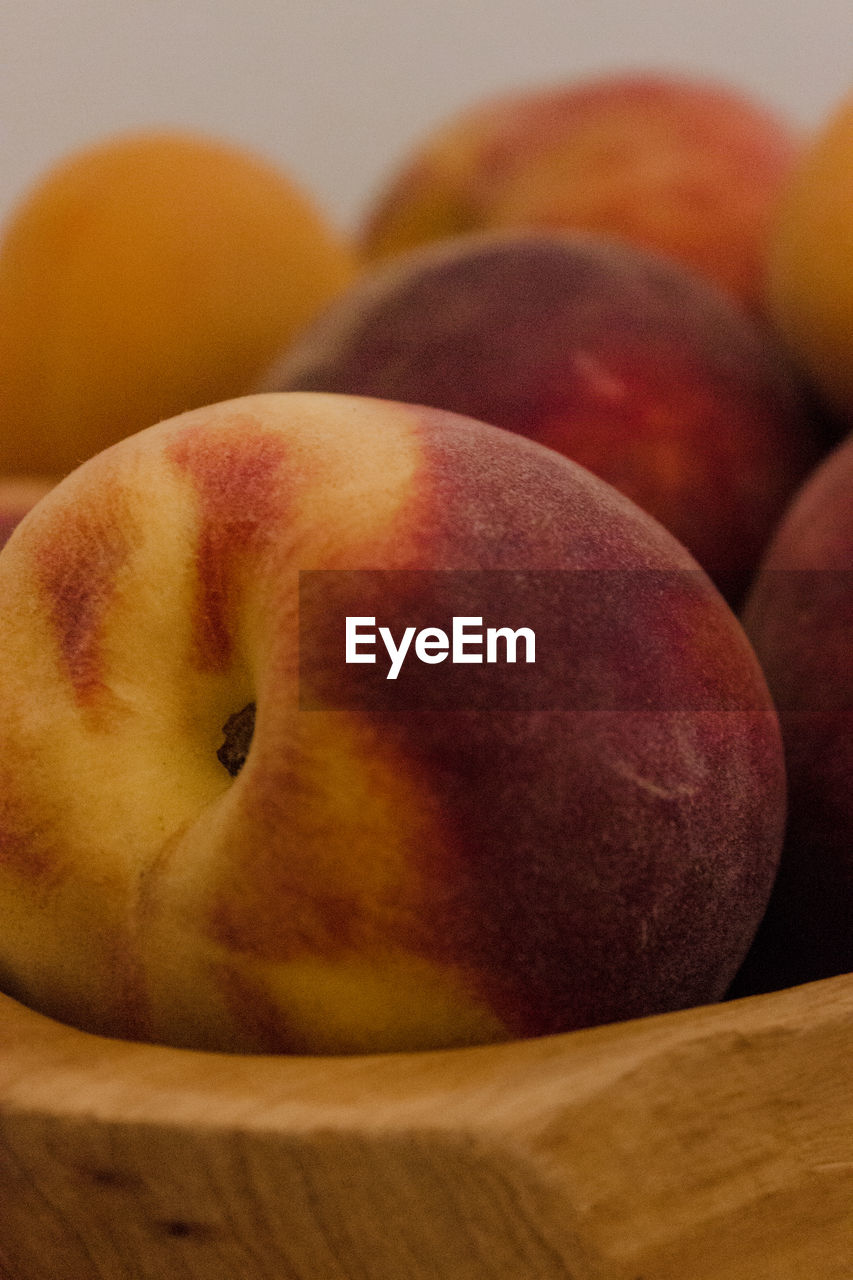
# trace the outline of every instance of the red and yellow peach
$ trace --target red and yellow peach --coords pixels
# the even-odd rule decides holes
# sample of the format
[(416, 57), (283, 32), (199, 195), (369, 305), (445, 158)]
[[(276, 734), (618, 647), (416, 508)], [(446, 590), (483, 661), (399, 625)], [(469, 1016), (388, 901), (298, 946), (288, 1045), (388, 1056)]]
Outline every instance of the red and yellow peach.
[[(111, 1035), (238, 1051), (348, 1052), (450, 1045), (551, 1032), (720, 998), (742, 960), (764, 908), (778, 859), (784, 815), (784, 775), (777, 719), (753, 652), (733, 615), (681, 545), (623, 496), (565, 458), (516, 434), (441, 411), (344, 396), (268, 394), (199, 409), (129, 437), (76, 469), (22, 521), (0, 554), (0, 916), (0, 984), (7, 993), (63, 1021)], [(390, 682), (376, 667), (378, 698), (360, 688), (343, 660), (344, 638), (321, 587), (344, 581), (349, 604), (399, 632), (414, 612), (435, 622), (446, 602), (439, 585), (462, 583), (454, 603), (505, 622), (508, 580), (552, 627), (540, 639), (572, 638), (528, 702), (518, 697), (521, 666), (496, 666), (478, 703), (457, 680), (454, 703), (410, 708), (437, 668), (412, 663), (413, 681)]]
[(723, 287), (750, 310), (763, 311), (767, 232), (778, 195), (799, 153), (800, 139), (793, 126), (762, 105), (724, 84), (659, 74), (621, 73), (585, 81), (517, 91), (478, 103), (447, 121), (419, 144), (374, 200), (360, 237), (370, 259), (394, 254), (423, 242), (478, 230), (528, 226), (578, 228), (621, 236), (646, 248), (668, 254)]

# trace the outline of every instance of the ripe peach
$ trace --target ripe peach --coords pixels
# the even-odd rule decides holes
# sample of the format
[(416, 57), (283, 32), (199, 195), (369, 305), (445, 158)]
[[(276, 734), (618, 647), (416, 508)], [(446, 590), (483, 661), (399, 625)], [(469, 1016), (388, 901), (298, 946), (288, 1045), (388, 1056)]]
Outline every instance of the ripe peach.
[(423, 141), (378, 195), (365, 220), (360, 239), (369, 258), (384, 257), (428, 240), (482, 229), (526, 226), (579, 228), (622, 236), (647, 248), (665, 252), (724, 287), (752, 311), (763, 308), (766, 229), (778, 192), (799, 153), (799, 139), (790, 124), (726, 85), (664, 75), (624, 73), (576, 83), (523, 90), (478, 103), (449, 120)]
[(414, 250), (366, 273), (305, 330), (261, 383), (265, 388), (345, 392), (427, 404), (481, 419), (532, 438), (562, 452), (616, 486), (663, 523), (684, 543), (732, 603), (737, 603), (755, 568), (762, 548), (791, 493), (817, 459), (823, 441), (782, 352), (768, 334), (717, 289), (667, 259), (615, 240), (583, 233), (514, 232), (462, 237)]
[(55, 479), (39, 476), (17, 477), (0, 477), (0, 548), (4, 545), (25, 514), (57, 483)]
[(744, 623), (763, 666), (780, 714), (788, 768), (790, 804), (786, 838), (778, 880), (765, 921), (739, 982), (739, 990), (769, 990), (853, 970), (853, 608), (853, 439), (851, 435), (817, 468), (792, 501), (770, 545), (744, 610)]
[(769, 234), (768, 313), (834, 409), (848, 425), (853, 425), (853, 211), (853, 92), (811, 140), (785, 188)]
[(0, 435), (0, 473), (65, 472), (121, 436), (188, 408), (245, 392), (278, 349), (355, 274), (353, 251), (286, 174), (237, 146), (191, 134), (163, 131), (108, 138), (69, 157), (45, 175), (11, 215), (0, 248), (0, 373), (4, 419), (15, 426)]
[[(0, 985), (11, 995), (62, 1020), (109, 1034), (220, 1049), (331, 1052), (431, 1047), (538, 1034), (719, 998), (742, 959), (766, 903), (778, 856), (784, 816), (784, 774), (778, 722), (757, 662), (737, 620), (682, 546), (623, 496), (562, 456), (510, 432), (436, 410), (344, 396), (268, 394), (193, 411), (124, 440), (75, 470), (26, 517), (0, 555), (0, 917)], [(455, 617), (541, 624), (535, 663), (436, 664), (435, 639), (450, 607)], [(417, 623), (420, 651), (392, 681), (383, 666), (345, 662), (345, 618), (401, 633)]]

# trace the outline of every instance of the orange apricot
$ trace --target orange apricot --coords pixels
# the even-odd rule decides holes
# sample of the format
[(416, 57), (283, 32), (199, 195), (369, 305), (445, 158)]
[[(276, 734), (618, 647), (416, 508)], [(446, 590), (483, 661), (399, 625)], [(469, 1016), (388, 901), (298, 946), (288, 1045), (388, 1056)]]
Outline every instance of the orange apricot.
[(164, 129), (111, 137), (72, 155), (52, 169), (12, 213), (0, 249), (0, 385), (3, 389), (4, 427), (0, 434), (0, 473), (63, 473), (116, 440), (177, 412), (243, 393), (273, 356), (355, 273), (355, 255), (302, 190), (274, 165), (229, 142)]

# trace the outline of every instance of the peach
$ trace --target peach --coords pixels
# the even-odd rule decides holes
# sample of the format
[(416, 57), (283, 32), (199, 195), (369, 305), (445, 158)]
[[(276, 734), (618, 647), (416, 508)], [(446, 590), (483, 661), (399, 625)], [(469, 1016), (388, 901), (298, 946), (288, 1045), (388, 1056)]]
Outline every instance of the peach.
[[(0, 554), (0, 917), (0, 984), (12, 997), (90, 1031), (204, 1048), (337, 1053), (484, 1042), (545, 1033), (719, 998), (742, 960), (765, 906), (783, 838), (784, 772), (777, 717), (742, 627), (694, 561), (660, 525), (580, 466), (520, 436), (454, 414), (365, 398), (291, 393), (251, 396), (190, 412), (129, 437), (76, 469), (22, 521)], [(483, 655), (482, 632), (536, 625), (535, 660), (458, 662), (447, 641), (461, 618), (466, 655)], [(418, 634), (396, 680), (381, 653), (389, 636), (398, 650), (409, 626)], [(363, 664), (346, 660), (347, 618), (356, 633)]]
[(0, 477), (0, 547), (5, 544), (14, 529), (24, 516), (57, 482), (54, 478), (35, 476), (21, 477)]
[(478, 418), (530, 437), (571, 457), (621, 490), (660, 521), (683, 542), (732, 603), (738, 602), (787, 499), (825, 447), (821, 429), (784, 356), (767, 332), (713, 286), (666, 258), (599, 235), (564, 232), (505, 232), (463, 237), (411, 251), (371, 270), (327, 308), (262, 380), (263, 388), (345, 392), (427, 404)]
[(838, 107), (810, 141), (785, 187), (771, 226), (768, 251), (768, 313), (831, 406), (848, 426), (853, 424), (853, 196), (853, 92)]
[(765, 920), (737, 986), (740, 991), (774, 989), (853, 970), (853, 606), (853, 439), (851, 435), (816, 469), (792, 501), (768, 549), (743, 613), (745, 626), (760, 659), (779, 711), (785, 745), (790, 797), (786, 839), (777, 883)]
[(763, 310), (766, 232), (779, 191), (800, 151), (799, 136), (787, 121), (727, 85), (651, 73), (622, 73), (579, 82), (520, 90), (479, 102), (448, 120), (420, 143), (379, 192), (364, 221), (360, 238), (370, 258), (396, 253), (428, 240), (482, 229), (527, 226), (580, 228), (619, 236), (671, 256), (725, 288), (751, 311)]
[(29, 192), (10, 216), (0, 248), (0, 372), (4, 419), (15, 427), (0, 434), (0, 473), (64, 473), (117, 438), (188, 408), (245, 392), (275, 353), (355, 273), (354, 252), (286, 173), (236, 145), (190, 133), (157, 131), (107, 138), (64, 159)]

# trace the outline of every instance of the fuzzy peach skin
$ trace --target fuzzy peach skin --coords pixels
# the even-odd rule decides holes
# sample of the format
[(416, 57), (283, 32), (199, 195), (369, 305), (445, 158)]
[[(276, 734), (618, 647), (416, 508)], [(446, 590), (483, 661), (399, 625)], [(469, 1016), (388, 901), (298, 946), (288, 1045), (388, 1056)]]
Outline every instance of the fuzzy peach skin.
[(770, 906), (738, 985), (742, 992), (780, 988), (853, 970), (853, 436), (849, 436), (819, 467), (795, 496), (771, 543), (742, 616), (777, 702), (784, 736), (789, 782), (790, 808), (783, 858)]
[(411, 251), (372, 269), (316, 318), (263, 379), (263, 388), (356, 393), (427, 404), (471, 416), (526, 435), (574, 459), (621, 490), (665, 525), (689, 549), (732, 604), (740, 602), (766, 542), (791, 494), (825, 449), (824, 430), (793, 373), (787, 355), (762, 327), (715, 288), (670, 260), (610, 238), (577, 232), (502, 232), (467, 236)]
[(612, 74), (593, 79), (520, 90), (474, 104), (439, 126), (417, 145), (374, 198), (359, 237), (370, 259), (398, 252), (425, 241), (480, 229), (526, 226), (575, 227), (616, 235), (671, 256), (728, 290), (751, 311), (763, 311), (767, 228), (780, 190), (799, 153), (801, 139), (790, 123), (727, 85), (648, 72)]
[[(784, 818), (784, 779), (778, 723), (756, 660), (735, 618), (680, 544), (621, 495), (566, 459), (513, 433), (439, 411), (359, 398), (292, 393), (248, 397), (191, 412), (137, 434), (82, 465), (24, 518), (0, 555), (0, 920), (0, 988), (37, 1009), (89, 1030), (203, 1048), (334, 1053), (453, 1045), (544, 1033), (715, 999), (725, 990), (752, 938), (775, 875)], [(596, 571), (575, 631), (582, 648), (567, 661), (580, 706), (566, 707), (566, 688), (545, 689), (533, 710), (501, 710), (519, 668), (502, 666), (491, 703), (478, 709), (410, 711), (345, 705), (347, 689), (316, 686), (320, 709), (301, 710), (298, 655), (324, 643), (322, 620), (300, 629), (300, 570), (412, 570), (413, 595), (385, 600), (387, 619), (399, 631), (408, 606), (430, 610), (431, 571), (546, 570), (552, 593), (539, 610), (561, 620), (572, 608), (568, 589), (581, 570)], [(634, 710), (583, 706), (586, 679), (634, 694)], [(629, 576), (642, 626), (606, 586), (616, 569)], [(253, 733), (222, 729), (254, 705)], [(665, 579), (656, 596), (646, 584), (652, 571)]]
[(0, 245), (0, 382), (5, 430), (0, 431), (0, 474), (44, 472), (63, 474), (118, 438), (178, 412), (246, 392), (279, 349), (356, 274), (353, 248), (291, 177), (264, 158), (224, 140), (184, 131), (154, 130), (107, 137), (62, 159), (22, 196), (3, 229)]
[(0, 548), (7, 541), (13, 530), (28, 511), (57, 483), (57, 479), (44, 476), (14, 477), (0, 477)]
[(768, 236), (767, 312), (843, 423), (853, 428), (853, 209), (853, 90), (810, 139), (789, 181), (785, 185)]

